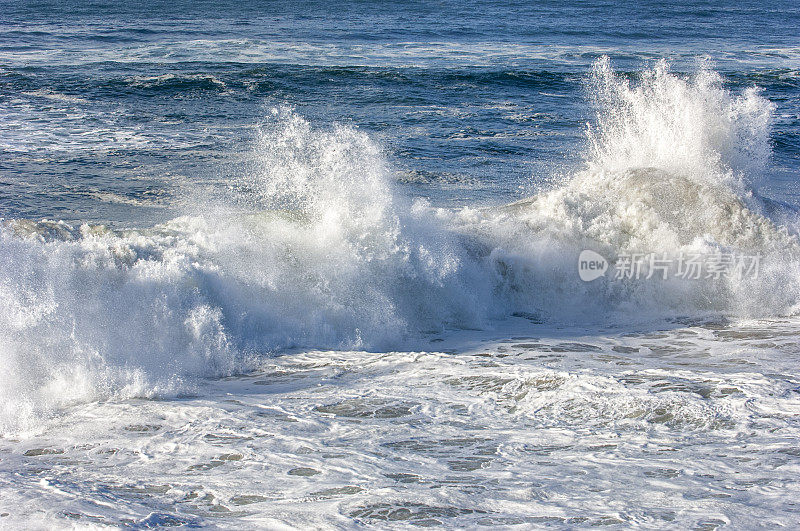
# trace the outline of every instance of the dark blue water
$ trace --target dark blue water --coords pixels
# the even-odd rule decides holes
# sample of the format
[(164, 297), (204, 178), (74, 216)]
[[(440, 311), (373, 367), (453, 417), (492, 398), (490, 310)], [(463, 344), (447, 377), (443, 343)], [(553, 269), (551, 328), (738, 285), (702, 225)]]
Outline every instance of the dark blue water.
[(800, 200), (795, 184), (800, 162), (800, 7), (794, 2), (687, 2), (669, 6), (662, 2), (409, 2), (375, 5), (370, 2), (60, 2), (4, 2), (0, 2), (0, 217), (42, 218), (144, 226), (174, 216), (198, 189), (222, 194), (251, 167), (253, 134), (273, 106), (288, 105), (316, 125), (352, 124), (381, 142), (398, 181), (410, 194), (427, 197), (433, 204), (454, 205), (500, 203), (526, 196), (579, 166), (583, 158), (585, 124), (593, 118), (585, 87), (590, 65), (598, 56), (609, 55), (615, 67), (633, 77), (661, 57), (669, 60), (675, 72), (691, 73), (704, 58), (735, 92), (756, 84), (777, 105), (772, 135), (773, 155), (764, 194), (792, 204)]

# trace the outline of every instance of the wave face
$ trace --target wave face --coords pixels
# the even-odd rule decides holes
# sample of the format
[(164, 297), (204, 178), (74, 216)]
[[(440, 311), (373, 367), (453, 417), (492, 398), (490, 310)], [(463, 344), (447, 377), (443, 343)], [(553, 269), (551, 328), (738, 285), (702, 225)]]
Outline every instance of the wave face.
[[(526, 200), (495, 208), (446, 210), (406, 197), (397, 190), (389, 163), (370, 136), (351, 127), (317, 128), (288, 109), (275, 109), (264, 122), (255, 146), (257, 164), (231, 187), (230, 202), (204, 204), (194, 212), (146, 230), (115, 231), (101, 226), (11, 220), (0, 229), (0, 292), (5, 303), (0, 309), (2, 430), (25, 428), (44, 412), (78, 401), (191, 392), (194, 377), (230, 374), (254, 366), (259, 353), (295, 347), (381, 349), (410, 346), (430, 332), (491, 326), (492, 320), (516, 314), (554, 322), (628, 322), (717, 312), (736, 317), (791, 314), (797, 306), (800, 251), (793, 226), (794, 213), (761, 199), (754, 191), (769, 155), (768, 135), (773, 106), (753, 89), (736, 96), (725, 90), (719, 77), (705, 69), (689, 80), (671, 74), (663, 63), (633, 82), (615, 74), (604, 59), (595, 65), (590, 91), (597, 106), (597, 123), (587, 131), (590, 148), (584, 168), (559, 185)], [(762, 256), (758, 278), (622, 280), (608, 276), (584, 283), (577, 276), (577, 257), (583, 249), (594, 249), (615, 264), (625, 253), (742, 253)]]

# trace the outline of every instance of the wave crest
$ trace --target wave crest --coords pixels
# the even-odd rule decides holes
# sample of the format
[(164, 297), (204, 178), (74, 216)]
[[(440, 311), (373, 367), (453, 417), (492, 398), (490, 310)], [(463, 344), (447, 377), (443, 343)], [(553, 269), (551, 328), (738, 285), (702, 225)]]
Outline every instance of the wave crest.
[(659, 61), (653, 69), (644, 71), (636, 84), (613, 71), (607, 56), (594, 64), (590, 85), (591, 98), (598, 109), (596, 127), (588, 127), (587, 134), (592, 149), (588, 163), (596, 171), (618, 172), (634, 168), (653, 167), (702, 182), (718, 183), (725, 180), (730, 184), (741, 181), (751, 188), (758, 185), (771, 152), (769, 141), (774, 105), (759, 94), (759, 89), (753, 86), (740, 95), (733, 95), (723, 87), (722, 77), (705, 67), (687, 80), (670, 72), (667, 61)]

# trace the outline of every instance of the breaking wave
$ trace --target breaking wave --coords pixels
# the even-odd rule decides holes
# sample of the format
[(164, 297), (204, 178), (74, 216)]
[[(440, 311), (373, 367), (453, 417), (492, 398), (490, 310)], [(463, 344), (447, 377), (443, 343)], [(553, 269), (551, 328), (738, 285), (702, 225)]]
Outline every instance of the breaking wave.
[[(797, 310), (800, 251), (791, 210), (761, 199), (756, 192), (769, 157), (769, 135), (772, 107), (754, 88), (736, 96), (725, 89), (719, 76), (706, 69), (687, 79), (671, 73), (663, 62), (634, 80), (615, 74), (606, 59), (596, 63), (589, 88), (598, 118), (587, 131), (589, 150), (584, 168), (558, 186), (522, 201), (495, 208), (437, 209), (401, 194), (379, 146), (356, 128), (337, 125), (327, 129), (315, 127), (289, 109), (275, 109), (263, 124), (257, 146), (259, 164), (233, 185), (229, 205), (209, 204), (193, 213), (149, 229), (116, 231), (100, 226), (73, 227), (58, 221), (7, 220), (0, 229), (0, 404), (0, 432), (31, 425), (41, 413), (79, 401), (119, 397), (160, 395), (191, 391), (193, 378), (234, 373), (256, 365), (259, 354), (293, 347), (384, 349), (412, 345), (427, 333), (450, 329), (481, 328), (515, 313), (553, 322), (628, 322), (713, 312), (742, 317), (791, 314)], [(610, 273), (592, 282), (582, 282), (577, 273), (578, 255), (589, 248), (607, 258), (612, 270), (624, 254), (651, 253), (674, 258), (686, 253), (738, 253), (761, 257), (758, 277), (617, 279)]]

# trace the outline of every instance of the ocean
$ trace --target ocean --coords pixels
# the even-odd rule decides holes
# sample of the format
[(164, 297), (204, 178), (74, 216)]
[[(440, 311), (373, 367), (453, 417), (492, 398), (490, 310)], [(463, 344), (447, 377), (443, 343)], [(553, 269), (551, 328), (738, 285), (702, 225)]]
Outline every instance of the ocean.
[(722, 528), (793, 527), (800, 518), (800, 192), (800, 6), (795, 2), (503, 2), (295, 2), (0, 0), (0, 529), (209, 527), (222, 529), (481, 528)]

